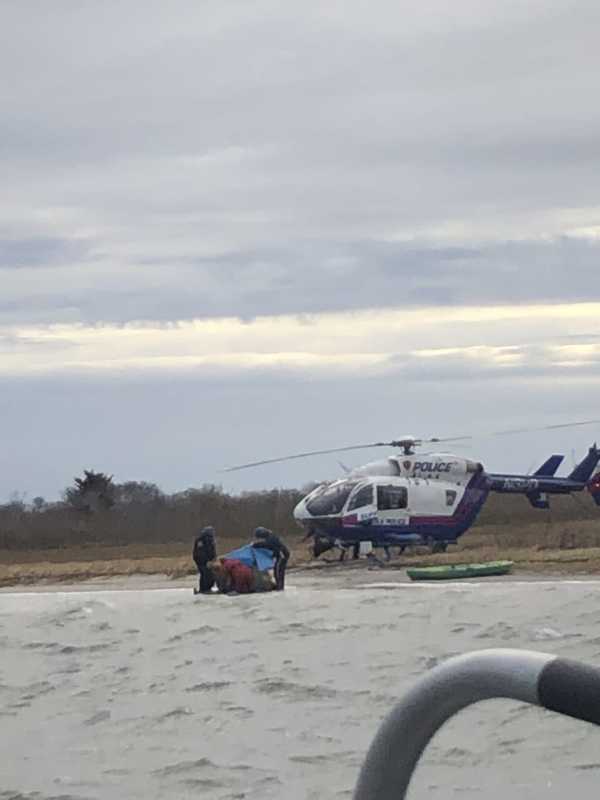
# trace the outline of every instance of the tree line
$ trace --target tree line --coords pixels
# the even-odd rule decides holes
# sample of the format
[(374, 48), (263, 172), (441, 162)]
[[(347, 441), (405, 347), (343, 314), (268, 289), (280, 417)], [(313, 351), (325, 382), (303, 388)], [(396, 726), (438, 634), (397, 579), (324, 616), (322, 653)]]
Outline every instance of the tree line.
[[(108, 545), (188, 543), (203, 524), (214, 524), (220, 538), (244, 539), (250, 537), (255, 527), (262, 525), (289, 537), (298, 537), (301, 533), (293, 518), (293, 508), (312, 487), (246, 492), (236, 495), (226, 493), (219, 486), (207, 485), (171, 494), (164, 493), (156, 484), (142, 481), (115, 483), (110, 475), (101, 472), (87, 471), (66, 488), (60, 501), (49, 503), (37, 496), (30, 502), (17, 495), (0, 507), (0, 548), (10, 550), (48, 549), (87, 545)], [(480, 515), (476, 526), (494, 525), (511, 526), (530, 523), (557, 522), (568, 520), (598, 519), (597, 508), (585, 492), (580, 497), (552, 497), (552, 509), (548, 512), (533, 509), (524, 497), (492, 494)]]
[(222, 538), (250, 538), (255, 527), (262, 525), (289, 536), (299, 534), (291, 512), (305, 492), (292, 489), (278, 489), (232, 495), (211, 484), (171, 494), (163, 493), (155, 483), (133, 481), (114, 483), (110, 475), (87, 471), (64, 491), (61, 501), (49, 503), (39, 496), (27, 503), (23, 497), (15, 496), (0, 508), (0, 548), (13, 550), (62, 548), (80, 545), (122, 545), (142, 543), (166, 543), (189, 542), (202, 525), (213, 524)]

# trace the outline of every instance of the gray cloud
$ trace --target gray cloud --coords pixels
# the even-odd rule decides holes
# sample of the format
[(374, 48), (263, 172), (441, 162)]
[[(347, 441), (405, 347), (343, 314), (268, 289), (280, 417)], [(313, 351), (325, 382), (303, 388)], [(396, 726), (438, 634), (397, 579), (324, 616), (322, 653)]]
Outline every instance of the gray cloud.
[(588, 301), (600, 299), (600, 242), (565, 237), (548, 242), (520, 241), (462, 247), (368, 241), (336, 242), (294, 242), (288, 247), (268, 247), (223, 254), (213, 258), (189, 257), (171, 263), (168, 258), (155, 258), (128, 271), (105, 270), (102, 260), (81, 261), (79, 275), (52, 272), (49, 264), (43, 275), (37, 275), (32, 289), (29, 281), (13, 280), (8, 273), (3, 280), (3, 296), (0, 302), (0, 321), (39, 321), (46, 313), (49, 320), (113, 321), (146, 320), (166, 321), (209, 316), (237, 316), (241, 318), (284, 313), (315, 313), (325, 311), (396, 306), (400, 307)]
[[(600, 106), (597, 102), (599, 4), (591, 0), (490, 4), (436, 0), (421, 7), (406, 0), (365, 3), (181, 2), (174, 13), (161, 1), (79, 4), (56, 0), (49, 12), (26, 0), (5, 7), (0, 35), (0, 86), (2, 97), (0, 208), (0, 326), (78, 322), (170, 321), (200, 316), (296, 314), (365, 308), (580, 301), (600, 299), (599, 238)], [(84, 466), (112, 469), (120, 476), (156, 480), (170, 490), (217, 477), (216, 466), (271, 452), (273, 440), (290, 451), (347, 442), (350, 431), (370, 438), (405, 433), (451, 433), (485, 423), (486, 409), (502, 410), (506, 427), (535, 415), (587, 414), (598, 387), (593, 365), (573, 383), (564, 375), (549, 389), (544, 367), (512, 368), (491, 382), (484, 366), (451, 359), (441, 364), (406, 364), (390, 379), (330, 378), (328, 386), (273, 371), (187, 383), (180, 376), (136, 382), (122, 377), (9, 382), (0, 397), (0, 411), (8, 437), (0, 454), (0, 494), (17, 487), (52, 494)], [(238, 488), (277, 483), (299, 484), (335, 466), (326, 463), (239, 478)], [(489, 451), (496, 469), (515, 468), (512, 451)], [(16, 353), (25, 340), (8, 331), (0, 346)], [(531, 443), (546, 456), (546, 440)], [(570, 447), (584, 439), (548, 445)]]
[(52, 267), (57, 265), (70, 264), (81, 266), (81, 263), (89, 258), (89, 247), (86, 242), (52, 237), (29, 237), (21, 238), (0, 239), (0, 269), (16, 269), (23, 268)]
[[(323, 9), (321, 4), (278, 5), (264, 0), (256, 6), (183, 3), (175, 16), (158, 3), (86, 6), (73, 14), (72, 4), (57, 2), (42, 25), (28, 2), (7, 10), (3, 26), (0, 71), (5, 77), (0, 149), (5, 162), (0, 197), (6, 213), (3, 266), (37, 266), (80, 261), (80, 281), (50, 273), (32, 288), (32, 308), (44, 294), (50, 320), (65, 304), (56, 287), (64, 287), (82, 319), (175, 318), (218, 313), (245, 315), (379, 305), (384, 294), (399, 304), (598, 297), (597, 246), (560, 238), (568, 229), (600, 225), (596, 176), (600, 158), (600, 109), (592, 101), (600, 62), (595, 37), (600, 14), (597, 4), (582, 0), (496, 10), (470, 2), (450, 10), (440, 2), (426, 15), (409, 3), (385, 3), (368, 16), (359, 3)], [(29, 296), (3, 275), (3, 302), (27, 307)], [(417, 244), (389, 243), (397, 237)]]

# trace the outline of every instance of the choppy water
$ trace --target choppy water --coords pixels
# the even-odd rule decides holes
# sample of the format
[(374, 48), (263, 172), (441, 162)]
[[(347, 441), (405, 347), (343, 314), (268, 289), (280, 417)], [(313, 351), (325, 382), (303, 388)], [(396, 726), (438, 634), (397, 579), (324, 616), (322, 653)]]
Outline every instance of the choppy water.
[[(421, 672), (451, 655), (491, 646), (532, 648), (600, 663), (600, 582), (454, 584), (431, 586), (371, 586), (356, 572), (354, 589), (331, 580), (294, 576), (286, 593), (259, 596), (194, 598), (188, 590), (0, 594), (0, 800), (200, 798), (286, 798), (302, 800), (350, 798), (360, 764), (382, 715)], [(494, 701), (469, 710), (447, 725), (428, 750), (411, 788), (411, 797), (560, 798), (575, 790), (579, 799), (597, 798), (600, 785), (600, 729), (509, 701)]]

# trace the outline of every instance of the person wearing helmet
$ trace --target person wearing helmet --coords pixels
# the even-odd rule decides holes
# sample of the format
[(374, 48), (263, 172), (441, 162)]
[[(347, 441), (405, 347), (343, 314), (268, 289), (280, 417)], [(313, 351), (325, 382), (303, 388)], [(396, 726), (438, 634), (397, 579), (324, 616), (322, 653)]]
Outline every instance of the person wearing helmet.
[(290, 556), (290, 551), (280, 538), (271, 531), (263, 527), (257, 527), (254, 532), (255, 541), (253, 543), (253, 547), (269, 550), (275, 558), (274, 569), (275, 589), (281, 592), (284, 588), (286, 567)]
[(215, 578), (213, 572), (208, 564), (216, 559), (216, 553), (215, 530), (213, 526), (205, 526), (201, 530), (198, 536), (195, 538), (193, 548), (193, 559), (197, 567), (199, 575), (199, 589), (194, 593), (210, 593), (215, 583)]

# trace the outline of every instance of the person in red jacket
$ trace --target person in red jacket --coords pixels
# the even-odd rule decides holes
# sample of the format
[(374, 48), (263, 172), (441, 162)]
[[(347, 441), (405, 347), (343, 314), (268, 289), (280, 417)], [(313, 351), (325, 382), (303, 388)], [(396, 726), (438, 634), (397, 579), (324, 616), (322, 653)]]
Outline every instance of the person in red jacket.
[(255, 586), (254, 573), (252, 568), (235, 559), (226, 559), (220, 558), (212, 567), (213, 573), (215, 574), (217, 585), (220, 591), (225, 593), (234, 592), (241, 594), (251, 593), (255, 591)]

